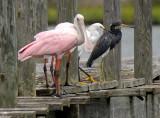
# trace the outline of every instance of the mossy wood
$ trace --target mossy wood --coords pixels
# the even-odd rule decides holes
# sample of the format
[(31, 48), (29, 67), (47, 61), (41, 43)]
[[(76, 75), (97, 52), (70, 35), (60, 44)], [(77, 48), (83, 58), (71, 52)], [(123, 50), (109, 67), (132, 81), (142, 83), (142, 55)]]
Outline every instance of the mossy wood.
[(152, 0), (135, 0), (135, 6), (134, 27), (135, 25), (134, 34), (134, 74), (135, 78), (145, 78), (146, 80), (146, 84), (152, 84)]
[(16, 31), (15, 12), (15, 4), (14, 0), (1, 0), (0, 3), (0, 106), (1, 108), (12, 107), (16, 107), (17, 101), (17, 44)]
[[(18, 50), (24, 46), (25, 45), (35, 40), (33, 37), (34, 37), (34, 35), (41, 31), (46, 30), (47, 30), (47, 1), (45, 0), (36, 1), (32, 0), (23, 1), (21, 0), (17, 0), (16, 3), (16, 15), (17, 31), (18, 47), (17, 45)], [(35, 74), (35, 70), (36, 66), (35, 63), (35, 59), (32, 58), (22, 62), (18, 61), (18, 95), (21, 96), (35, 96), (36, 94), (36, 89)], [(38, 60), (37, 58), (36, 60)]]
[[(119, 84), (118, 87), (120, 88), (122, 87), (121, 74), (120, 75), (121, 67), (121, 43), (117, 44), (119, 45), (116, 45), (114, 49), (110, 51), (108, 55), (104, 58), (103, 63), (103, 70), (104, 78), (101, 79), (104, 81), (117, 80)], [(103, 23), (106, 28), (109, 29), (109, 26), (114, 22), (121, 22), (121, 0), (104, 0), (104, 14)]]

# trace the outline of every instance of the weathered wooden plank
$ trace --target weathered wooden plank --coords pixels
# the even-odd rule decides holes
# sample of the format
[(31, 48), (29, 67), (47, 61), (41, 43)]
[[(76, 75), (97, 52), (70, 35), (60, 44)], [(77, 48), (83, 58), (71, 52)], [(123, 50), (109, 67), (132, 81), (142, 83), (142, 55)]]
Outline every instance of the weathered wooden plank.
[(122, 89), (112, 90), (107, 92), (107, 97), (114, 96), (145, 96), (146, 94), (146, 93), (145, 89), (135, 89), (129, 88), (131, 89)]
[(89, 93), (91, 98), (103, 98), (104, 96), (104, 99), (107, 95), (108, 90), (101, 90), (99, 91), (90, 91)]
[[(105, 89), (103, 90), (108, 89), (114, 88), (118, 86), (118, 84), (117, 80), (112, 80), (114, 81), (102, 82), (104, 83), (92, 84), (94, 83), (85, 85), (68, 86), (64, 86), (62, 91), (61, 89), (61, 93), (64, 94), (72, 94), (86, 92), (94, 90), (100, 90)], [(40, 96), (53, 95), (53, 94), (55, 90), (55, 88), (48, 88), (50, 89), (44, 88), (40, 88), (38, 89), (37, 90), (37, 94)]]
[(123, 79), (122, 84), (123, 88), (127, 88), (134, 87), (138, 86), (145, 85), (145, 78), (135, 79), (137, 78), (133, 78), (131, 79)]
[(109, 99), (103, 98), (99, 98), (97, 99), (91, 99), (90, 104), (86, 105), (78, 105), (80, 106), (79, 109), (79, 113), (80, 111), (79, 115), (80, 117), (78, 118), (109, 118), (110, 111), (109, 106)]
[[(73, 24), (73, 20), (76, 14), (77, 14), (77, 9), (78, 7), (77, 2), (79, 1), (75, 0), (58, 0), (57, 3), (58, 20), (58, 23), (64, 22), (68, 21), (66, 22), (72, 22)], [(72, 54), (70, 62), (69, 71), (69, 83), (73, 85), (76, 85), (78, 81), (78, 64), (77, 51), (77, 47)], [(66, 77), (66, 63), (67, 57), (63, 57), (61, 62), (60, 73), (60, 80), (62, 84), (64, 84), (66, 80), (65, 81)]]
[(121, 96), (145, 96), (146, 94), (146, 90), (144, 89), (135, 88), (132, 88), (128, 89), (121, 89), (107, 90), (93, 91), (90, 92), (90, 97), (93, 98), (99, 98), (104, 97), (108, 98), (109, 97), (113, 97), (118, 96), (116, 97)]
[(134, 23), (135, 27), (134, 34), (134, 77), (137, 78), (145, 78), (146, 80), (146, 84), (152, 84), (152, 0), (135, 0), (135, 6)]
[(110, 118), (131, 118), (130, 104), (130, 100), (129, 97), (111, 97), (110, 100)]
[(89, 104), (90, 102), (90, 97), (88, 96), (80, 96), (76, 97), (69, 97), (70, 99), (70, 104)]
[[(33, 37), (36, 33), (36, 5), (34, 0), (29, 0), (25, 1), (21, 0), (16, 0), (16, 21), (17, 27), (16, 32), (17, 30), (17, 48), (18, 50), (23, 47), (23, 46), (28, 44), (33, 41), (34, 41)], [(35, 74), (35, 70), (36, 68), (34, 59), (30, 59), (23, 62), (19, 61), (18, 62), (18, 95), (21, 96), (35, 96), (36, 94), (36, 89)]]
[(11, 111), (7, 112), (0, 112), (0, 117), (6, 115), (7, 116), (11, 116), (11, 118), (36, 118), (36, 115), (34, 111)]
[(108, 89), (114, 88), (118, 86), (118, 81), (116, 80), (112, 80), (114, 81), (110, 81), (96, 84), (89, 84), (89, 91), (95, 90), (99, 90)]
[(74, 86), (65, 86), (63, 87), (64, 91), (63, 89), (62, 94), (72, 94), (84, 92), (88, 92), (89, 90), (89, 89), (88, 85), (78, 85)]
[(153, 103), (154, 105), (153, 100), (153, 94), (147, 94), (146, 99), (147, 99), (146, 104), (146, 112), (147, 116), (146, 114), (147, 118), (149, 118), (153, 117)]
[(27, 107), (34, 108), (41, 107), (42, 108), (47, 107), (47, 108), (49, 111), (54, 110), (62, 110), (63, 112), (63, 103), (61, 102), (51, 102), (53, 103), (47, 102), (28, 102), (22, 103), (24, 102), (18, 102), (18, 107), (23, 108), (27, 108), (25, 107), (29, 108)]
[(153, 97), (153, 117), (155, 118), (159, 118), (160, 116), (159, 109), (160, 111), (159, 104), (159, 96), (160, 94), (155, 94)]
[(46, 107), (42, 107), (44, 108), (0, 108), (0, 112), (4, 112), (17, 111), (35, 111), (36, 113), (36, 115), (46, 115), (48, 111), (48, 108)]
[(16, 107), (17, 101), (17, 61), (17, 45), (16, 30), (15, 11), (15, 1), (13, 0), (1, 0), (0, 3), (0, 24), (0, 107)]
[(153, 68), (153, 79), (158, 78), (156, 77), (160, 77), (160, 67), (156, 67), (158, 68)]
[(131, 100), (130, 104), (131, 108), (131, 118), (146, 118), (146, 111), (145, 113), (146, 109), (146, 101), (145, 96), (143, 101), (142, 101), (138, 98), (134, 96), (132, 97), (130, 97), (130, 102)]
[[(105, 59), (104, 58), (103, 65), (103, 73), (106, 81), (115, 80), (117, 80), (119, 84), (118, 84), (119, 86), (117, 87), (121, 88), (122, 86), (120, 74), (121, 70), (121, 43), (119, 43), (112, 51), (111, 50)], [(104, 15), (103, 22), (104, 20), (104, 25), (108, 30), (111, 23), (116, 22), (121, 22), (121, 0), (104, 0)]]
[(55, 102), (63, 102), (63, 106), (68, 106), (69, 108), (70, 104), (70, 99), (68, 98), (63, 98), (61, 99), (53, 97), (18, 97), (18, 101), (21, 102), (52, 102), (50, 103)]

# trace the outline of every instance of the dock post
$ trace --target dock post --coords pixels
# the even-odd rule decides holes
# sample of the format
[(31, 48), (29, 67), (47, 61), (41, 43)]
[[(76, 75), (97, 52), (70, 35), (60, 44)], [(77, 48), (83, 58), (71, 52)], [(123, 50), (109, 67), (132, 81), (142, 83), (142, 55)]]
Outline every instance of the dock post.
[(134, 77), (137, 78), (145, 78), (146, 82), (148, 85), (152, 84), (152, 0), (135, 0), (135, 9), (134, 24), (135, 28), (134, 33)]
[[(34, 41), (33, 35), (34, 36), (36, 32), (36, 5), (34, 1), (35, 0), (26, 0), (28, 1), (17, 0), (16, 3), (16, 13), (17, 35), (17, 48), (18, 50), (29, 43), (33, 41)], [(18, 61), (18, 96), (35, 96), (36, 94), (36, 88), (35, 73), (35, 69), (36, 67), (35, 63), (35, 59), (30, 59), (23, 61), (24, 62)]]
[[(43, 32), (41, 31), (46, 31), (48, 28), (48, 15), (47, 17), (48, 13), (47, 15), (47, 9), (48, 5), (47, 7), (48, 3), (47, 0), (38, 0), (34, 1), (36, 2), (36, 33)], [(43, 63), (44, 62), (44, 58), (37, 58), (36, 61), (36, 63)]]
[(3, 108), (12, 107), (16, 107), (17, 103), (17, 44), (16, 31), (15, 10), (15, 4), (14, 0), (1, 0), (0, 3), (1, 4), (0, 11), (0, 51), (0, 107)]
[[(75, 15), (77, 14), (78, 1), (76, 0), (57, 0), (57, 5), (58, 19), (58, 23), (65, 22), (69, 22), (73, 23)], [(69, 72), (69, 83), (72, 85), (76, 85), (78, 82), (78, 58), (77, 47), (72, 54), (70, 63)], [(64, 84), (65, 83), (66, 73), (66, 65), (67, 57), (63, 57), (61, 62), (60, 73), (60, 78), (61, 84)]]
[[(121, 88), (122, 87), (121, 72), (121, 43), (119, 43), (114, 49), (110, 51), (108, 55), (105, 58), (103, 62), (103, 73), (105, 78), (103, 79), (106, 81), (116, 80), (120, 83), (119, 84), (118, 88)], [(106, 28), (109, 29), (109, 26), (114, 22), (121, 22), (121, 0), (104, 0), (104, 14), (103, 23)]]

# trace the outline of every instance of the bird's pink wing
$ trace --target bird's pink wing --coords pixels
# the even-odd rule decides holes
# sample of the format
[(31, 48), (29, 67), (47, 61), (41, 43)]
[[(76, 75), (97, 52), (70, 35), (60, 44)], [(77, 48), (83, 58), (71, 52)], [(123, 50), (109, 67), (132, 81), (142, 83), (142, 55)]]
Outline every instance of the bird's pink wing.
[(77, 41), (77, 37), (78, 33), (73, 29), (69, 28), (65, 30), (67, 31), (57, 30), (58, 31), (54, 34), (51, 34), (43, 37), (42, 35), (42, 37), (46, 39), (39, 39), (29, 44), (23, 48), (19, 50), (18, 55), (18, 59), (20, 60), (24, 60), (34, 56), (41, 56), (41, 57), (45, 55), (64, 54), (69, 51), (76, 46)]
[(75, 28), (73, 27), (75, 26), (71, 23), (67, 22), (63, 23), (61, 23), (56, 26), (55, 29), (55, 30), (44, 31), (39, 33), (34, 36), (35, 39), (38, 40), (42, 40), (47, 38), (51, 36), (52, 35), (58, 35), (59, 34), (59, 30), (58, 32), (57, 29), (63, 31), (61, 32), (65, 31), (61, 29)]

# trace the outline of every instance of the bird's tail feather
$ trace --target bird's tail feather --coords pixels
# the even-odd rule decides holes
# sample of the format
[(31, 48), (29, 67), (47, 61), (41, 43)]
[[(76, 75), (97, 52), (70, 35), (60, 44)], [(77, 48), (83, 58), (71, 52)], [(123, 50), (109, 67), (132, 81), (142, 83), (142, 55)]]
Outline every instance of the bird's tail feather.
[(22, 48), (18, 51), (18, 60), (24, 61), (25, 60), (31, 57), (29, 54), (29, 51), (26, 50), (28, 49), (37, 42), (35, 42), (35, 41), (31, 43)]

